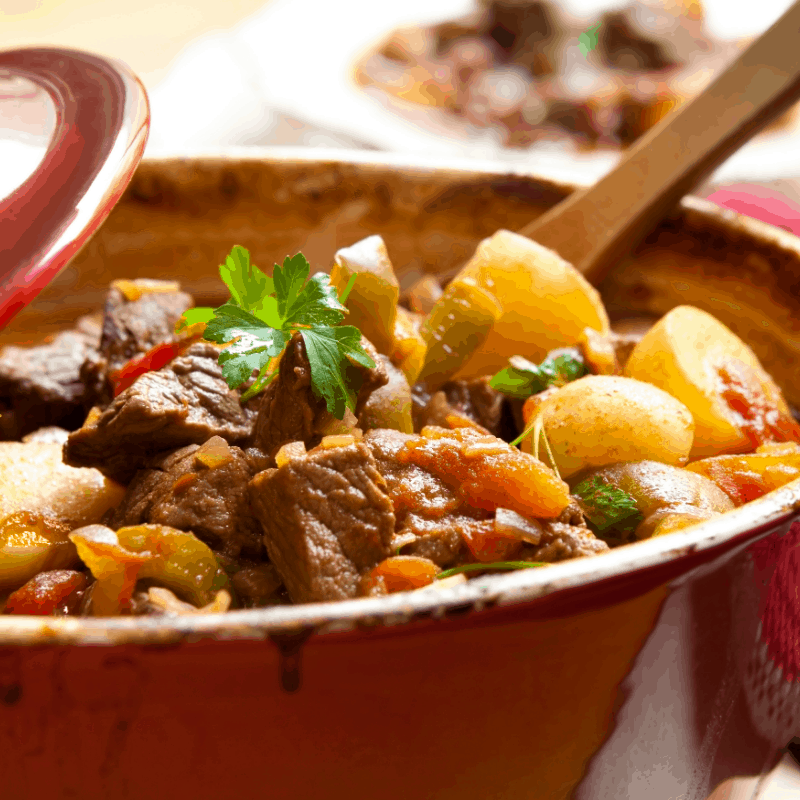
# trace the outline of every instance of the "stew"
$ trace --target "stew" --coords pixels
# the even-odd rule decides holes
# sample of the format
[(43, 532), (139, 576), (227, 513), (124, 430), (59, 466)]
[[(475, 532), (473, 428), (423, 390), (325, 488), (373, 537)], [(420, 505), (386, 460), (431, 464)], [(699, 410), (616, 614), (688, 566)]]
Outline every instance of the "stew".
[(219, 272), (231, 296), (220, 308), (198, 308), (174, 281), (115, 280), (102, 311), (36, 347), (8, 346), (0, 352), (0, 600), (5, 614), (74, 615), (196, 614), (291, 603), (323, 602), (409, 591), (436, 591), (505, 570), (543, 568), (567, 559), (593, 557), (717, 517), (800, 476), (800, 430), (779, 389), (748, 346), (706, 311), (680, 306), (637, 336), (612, 332), (600, 296), (568, 262), (524, 237), (503, 230), (482, 242), (467, 266), (445, 287), (429, 275), (402, 294), (384, 242), (376, 235), (336, 252), (330, 272), (313, 274), (302, 254), (288, 257), (268, 275), (252, 264), (244, 247), (234, 247)]

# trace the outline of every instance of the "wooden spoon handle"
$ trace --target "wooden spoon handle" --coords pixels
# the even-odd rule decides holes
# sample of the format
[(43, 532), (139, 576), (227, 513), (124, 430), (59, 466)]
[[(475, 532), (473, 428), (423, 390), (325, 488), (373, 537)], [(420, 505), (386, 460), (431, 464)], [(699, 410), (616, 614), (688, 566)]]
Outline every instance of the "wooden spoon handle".
[(687, 192), (735, 150), (798, 99), (800, 92), (800, 2), (796, 2), (772, 27), (743, 52), (733, 64), (697, 97), (672, 113), (638, 141), (614, 170), (589, 189), (577, 192), (519, 231), (571, 261), (592, 283), (598, 283), (621, 256), (629, 252), (668, 213)]

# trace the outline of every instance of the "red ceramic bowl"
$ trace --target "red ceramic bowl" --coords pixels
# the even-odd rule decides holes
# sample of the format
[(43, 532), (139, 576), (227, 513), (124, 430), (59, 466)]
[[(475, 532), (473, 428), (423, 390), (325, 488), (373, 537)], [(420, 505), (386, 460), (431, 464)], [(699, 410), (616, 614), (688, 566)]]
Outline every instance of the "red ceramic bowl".
[[(136, 619), (0, 618), (0, 768), (4, 797), (323, 798), (548, 799), (555, 798), (702, 799), (729, 776), (763, 774), (800, 727), (800, 616), (796, 589), (800, 556), (800, 482), (722, 517), (683, 532), (548, 568), (482, 578), (451, 590), (196, 617)], [(220, 299), (216, 266), (234, 242), (248, 247), (262, 267), (301, 248), (315, 265), (329, 265), (335, 250), (370, 233), (381, 233), (404, 282), (426, 271), (448, 271), (468, 257), (479, 240), (501, 227), (517, 229), (572, 190), (554, 178), (513, 173), (498, 165), (411, 163), (365, 154), (249, 151), (216, 156), (145, 161), (103, 227), (64, 273), (0, 337), (3, 342), (32, 342), (101, 305), (105, 285), (115, 277), (178, 277), (202, 304)], [(658, 315), (682, 301), (706, 308), (747, 339), (796, 405), (800, 405), (796, 374), (800, 341), (800, 240), (783, 231), (690, 198), (599, 287), (614, 319)]]

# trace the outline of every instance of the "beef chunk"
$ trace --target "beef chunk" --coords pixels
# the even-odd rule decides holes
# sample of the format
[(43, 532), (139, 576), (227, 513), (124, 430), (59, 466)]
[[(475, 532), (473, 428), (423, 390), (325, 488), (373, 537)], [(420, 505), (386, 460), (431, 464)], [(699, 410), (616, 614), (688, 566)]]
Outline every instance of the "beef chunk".
[(155, 454), (195, 443), (201, 443), (218, 434), (231, 443), (242, 442), (251, 436), (255, 414), (247, 407), (242, 407), (238, 393), (228, 388), (217, 362), (219, 349), (209, 343), (197, 343), (161, 370), (144, 374), (130, 387), (113, 400), (106, 410), (92, 409), (82, 428), (71, 434), (64, 449), (64, 462), (74, 466), (91, 466), (121, 482), (126, 482)]
[(178, 283), (144, 279), (128, 281), (116, 281), (110, 287), (106, 301), (99, 350), (86, 359), (81, 373), (91, 395), (91, 403), (107, 404), (114, 394), (107, 375), (120, 369), (131, 359), (144, 354), (156, 345), (173, 340), (175, 325), (183, 313), (194, 305), (192, 296), (180, 291)]
[(586, 528), (558, 521), (548, 521), (542, 523), (543, 534), (539, 545), (533, 546), (525, 545), (524, 558), (531, 561), (554, 562), (580, 557), (595, 555), (609, 550), (608, 544), (601, 539), (597, 538)]
[(429, 397), (417, 390), (414, 399), (414, 421), (416, 431), (428, 425), (433, 425), (448, 428), (447, 415), (454, 414), (467, 418), (497, 436), (501, 435), (504, 396), (489, 385), (489, 376), (481, 378), (448, 382), (439, 390)]
[(278, 571), (292, 600), (298, 603), (345, 599), (357, 596), (361, 578), (381, 561), (391, 555), (390, 542), (395, 530), (395, 518), (385, 482), (378, 471), (376, 461), (363, 443), (315, 450), (304, 456), (292, 459), (278, 469), (268, 469), (258, 474), (250, 483), (253, 506), (264, 530), (264, 539), (270, 559)]
[[(313, 393), (311, 385), (311, 372), (302, 337), (297, 332), (289, 343), (282, 357), (278, 376), (263, 393), (255, 429), (255, 445), (272, 459), (282, 445), (294, 441), (303, 441), (308, 448), (318, 443), (326, 423), (331, 422), (331, 416), (327, 411), (325, 401)], [(356, 405), (356, 414), (360, 413), (371, 393), (388, 382), (388, 374), (374, 347), (362, 337), (362, 344), (376, 363), (376, 367), (371, 369), (353, 365), (348, 374), (352, 386), (358, 385)]]
[(237, 447), (230, 447), (224, 439), (215, 435), (201, 446), (190, 445), (157, 460), (151, 467), (137, 472), (112, 520), (113, 528), (146, 523), (161, 524), (193, 533), (214, 548), (234, 559), (242, 555), (258, 558), (263, 550), (260, 525), (251, 512), (247, 486), (252, 474), (242, 451)]
[(282, 602), (279, 592), (283, 582), (273, 564), (265, 563), (253, 566), (246, 566), (236, 572), (231, 579), (232, 585), (240, 602), (246, 607), (261, 607)]
[(88, 356), (95, 352), (100, 336), (99, 320), (87, 316), (79, 321), (74, 329), (57, 334), (52, 340), (40, 346), (30, 347), (6, 346), (0, 353), (0, 439), (17, 439), (41, 427), (57, 425), (71, 429), (79, 428), (85, 413), (85, 387), (80, 377), (81, 366)]

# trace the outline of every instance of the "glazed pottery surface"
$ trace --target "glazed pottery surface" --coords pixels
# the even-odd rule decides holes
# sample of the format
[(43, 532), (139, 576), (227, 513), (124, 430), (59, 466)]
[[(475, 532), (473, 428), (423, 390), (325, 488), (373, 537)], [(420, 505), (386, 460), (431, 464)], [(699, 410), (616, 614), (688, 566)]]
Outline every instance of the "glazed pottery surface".
[[(0, 768), (6, 797), (167, 798), (254, 797), (519, 800), (626, 798), (630, 800), (701, 800), (729, 776), (764, 774), (800, 727), (800, 617), (796, 590), (800, 549), (800, 486), (796, 483), (718, 519), (679, 533), (548, 568), (481, 578), (455, 588), (336, 603), (242, 611), (216, 616), (101, 619), (0, 617)], [(480, 239), (500, 228), (518, 229), (571, 191), (554, 176), (535, 176), (492, 164), (413, 162), (361, 154), (250, 150), (209, 156), (145, 160), (106, 223), (65, 271), (0, 336), (2, 343), (33, 343), (102, 305), (105, 287), (114, 277), (176, 277), (202, 305), (223, 300), (216, 268), (233, 244), (245, 245), (262, 269), (301, 249), (315, 268), (328, 269), (335, 249), (380, 232), (405, 287), (425, 272), (449, 274), (469, 257)], [(614, 320), (655, 317), (683, 302), (707, 309), (749, 342), (795, 406), (800, 406), (800, 386), (794, 379), (800, 357), (800, 240), (779, 230), (689, 198), (599, 287)]]

